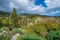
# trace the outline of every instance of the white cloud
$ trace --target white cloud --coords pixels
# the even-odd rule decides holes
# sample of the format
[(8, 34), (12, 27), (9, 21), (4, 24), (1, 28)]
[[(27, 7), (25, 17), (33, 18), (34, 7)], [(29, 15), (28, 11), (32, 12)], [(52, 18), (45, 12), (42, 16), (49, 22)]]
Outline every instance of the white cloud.
[(18, 6), (21, 6), (26, 8), (27, 7), (33, 7), (34, 5), (34, 1), (30, 2), (32, 1), (26, 0), (15, 0), (16, 4), (18, 4)]
[(53, 14), (59, 13), (55, 11), (51, 11), (50, 14), (55, 15)]
[(49, 10), (50, 9), (60, 7), (60, 0), (45, 0), (45, 2)]
[[(48, 8), (46, 8), (41, 5), (37, 6), (36, 4), (35, 6), (35, 2), (34, 4), (35, 0), (30, 0), (32, 1), (28, 0), (9, 0), (9, 2), (7, 4), (10, 4), (8, 5), (9, 7), (11, 9), (15, 7), (16, 7), (18, 12), (24, 12), (33, 13), (44, 14), (45, 15), (46, 14), (47, 16), (47, 13), (50, 14), (54, 14), (59, 13), (58, 10), (56, 10), (56, 8), (60, 8), (60, 0), (45, 0), (44, 2), (46, 3), (47, 7)], [(49, 11), (50, 13), (47, 12)], [(6, 4), (5, 7), (6, 6), (7, 6)], [(55, 10), (53, 10), (54, 8)], [(7, 8), (8, 7), (6, 7), (6, 8)], [(6, 1), (7, 1), (7, 0), (6, 0)]]
[[(18, 10), (23, 11), (26, 12), (24, 11), (31, 13), (38, 13), (43, 12), (45, 8), (41, 5), (37, 6), (35, 5), (34, 0), (30, 1), (31, 0), (15, 0), (11, 1), (10, 5), (13, 9), (13, 7), (17, 7), (17, 10), (20, 9)], [(21, 10), (21, 9), (22, 9), (23, 10)]]
[(54, 15), (58, 13), (60, 13), (60, 9), (59, 11), (60, 5), (60, 0), (45, 0), (45, 2), (47, 6), (46, 10), (45, 10), (48, 15)]
[(10, 2), (9, 5), (10, 8), (17, 8), (17, 6), (13, 5), (15, 4)]
[(41, 5), (37, 6), (36, 6), (31, 10), (37, 11), (44, 12), (44, 10), (45, 8)]
[(51, 2), (51, 0), (45, 0), (46, 3)]

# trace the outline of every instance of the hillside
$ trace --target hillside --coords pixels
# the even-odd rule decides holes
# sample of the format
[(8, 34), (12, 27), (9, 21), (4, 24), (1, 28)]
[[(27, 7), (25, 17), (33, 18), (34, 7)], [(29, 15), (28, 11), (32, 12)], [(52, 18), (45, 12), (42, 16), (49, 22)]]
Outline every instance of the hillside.
[[(39, 16), (40, 17), (56, 17), (60, 18), (60, 16), (49, 16), (45, 15), (33, 14), (25, 13), (21, 13), (17, 15), (22, 16), (20, 15), (30, 17), (38, 16), (37, 17)], [(10, 14), (10, 12), (8, 12), (0, 11), (0, 16), (6, 16)]]
[(0, 16), (5, 16), (9, 15), (9, 12), (0, 11)]
[[(51, 38), (54, 39), (54, 37), (56, 37), (57, 34), (58, 38), (60, 38), (60, 36), (59, 36), (60, 34), (59, 33), (60, 33), (60, 17), (59, 16), (46, 16), (46, 15), (38, 15), (38, 14), (28, 14), (28, 13), (20, 13), (20, 14), (18, 14), (16, 13), (16, 9), (14, 8), (14, 10), (9, 14), (9, 12), (3, 12), (3, 11), (0, 11), (0, 29), (2, 29), (2, 30), (0, 30), (1, 36), (0, 36), (1, 38), (0, 39), (6, 40), (4, 39), (5, 36), (7, 38), (7, 40), (10, 40), (10, 39), (15, 39), (15, 38), (13, 38), (15, 35), (18, 35), (16, 36), (17, 40), (20, 40), (19, 38), (22, 36), (24, 36), (24, 37), (22, 37), (22, 40), (23, 38), (25, 39), (28, 38), (29, 39), (28, 36), (30, 37), (31, 40), (31, 37), (35, 39), (36, 38), (36, 40), (37, 40), (37, 36), (41, 40), (40, 38), (42, 38), (42, 40), (44, 39), (44, 40), (47, 39), (48, 40), (51, 39)], [(26, 38), (25, 38), (25, 36), (27, 36)], [(17, 36), (19, 36), (18, 38)], [(3, 32), (4, 31), (4, 33)], [(55, 32), (53, 33), (53, 32)], [(33, 35), (33, 34), (35, 34)], [(2, 35), (4, 35), (2, 36)], [(20, 36), (20, 35), (22, 35)], [(24, 36), (24, 35), (26, 35)], [(54, 36), (52, 37), (52, 36)], [(48, 38), (50, 38), (48, 39)], [(58, 34), (57, 33), (58, 33)], [(54, 34), (54, 35), (53, 34)], [(9, 39), (8, 39), (9, 38)], [(33, 40), (33, 39), (32, 40)], [(60, 39), (59, 40), (60, 40)]]

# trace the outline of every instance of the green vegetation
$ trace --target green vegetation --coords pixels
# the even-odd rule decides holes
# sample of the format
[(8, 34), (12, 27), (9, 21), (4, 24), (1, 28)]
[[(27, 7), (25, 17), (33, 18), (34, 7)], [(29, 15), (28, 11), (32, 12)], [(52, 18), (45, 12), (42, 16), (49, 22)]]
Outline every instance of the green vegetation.
[[(8, 40), (15, 39), (12, 37), (16, 37), (16, 39), (17, 40), (60, 40), (60, 17), (57, 17), (53, 16), (55, 17), (51, 16), (40, 15), (34, 14), (29, 14), (25, 13), (19, 14), (16, 13), (16, 8), (13, 8), (13, 11), (9, 13), (10, 12), (1, 12), (0, 10), (0, 40)], [(19, 36), (19, 34), (20, 34), (20, 35)], [(18, 36), (16, 36), (16, 35), (17, 35)]]
[(46, 39), (39, 36), (32, 34), (28, 34), (30, 35), (22, 35), (17, 37), (17, 40), (46, 40)]
[(47, 39), (50, 40), (60, 40), (60, 30), (56, 30), (58, 31), (52, 31), (48, 33)]

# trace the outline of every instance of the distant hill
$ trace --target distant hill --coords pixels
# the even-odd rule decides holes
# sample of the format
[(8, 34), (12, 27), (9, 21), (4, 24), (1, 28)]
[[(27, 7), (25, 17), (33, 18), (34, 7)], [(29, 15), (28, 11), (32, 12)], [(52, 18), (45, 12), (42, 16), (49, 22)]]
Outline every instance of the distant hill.
[[(60, 19), (60, 16), (49, 16), (45, 15), (33, 14), (24, 13), (21, 13), (17, 15), (23, 16), (32, 17), (37, 17), (35, 16), (40, 17), (59, 17)], [(8, 16), (10, 12), (8, 12), (0, 11), (0, 16)]]
[(60, 16), (51, 16), (45, 15), (33, 14), (23, 13), (21, 13), (18, 15), (30, 17), (35, 17), (33, 16), (37, 17), (35, 16), (40, 17), (56, 17), (60, 18)]
[(5, 16), (9, 15), (9, 12), (0, 11), (0, 16)]

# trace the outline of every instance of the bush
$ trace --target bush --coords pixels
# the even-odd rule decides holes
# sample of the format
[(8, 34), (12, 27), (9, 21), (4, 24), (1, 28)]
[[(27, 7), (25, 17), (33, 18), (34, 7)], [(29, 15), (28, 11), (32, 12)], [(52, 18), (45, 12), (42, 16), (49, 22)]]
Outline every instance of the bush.
[(17, 40), (45, 40), (45, 39), (36, 35), (31, 34), (33, 35), (29, 34), (27, 35), (21, 35), (17, 37)]
[(8, 27), (2, 27), (2, 30), (9, 31)]
[(11, 35), (10, 34), (8, 35), (5, 33), (0, 33), (0, 40), (10, 40), (11, 39)]
[(9, 23), (7, 19), (2, 19), (1, 23), (2, 27), (5, 27), (6, 26), (7, 28)]
[(11, 38), (7, 36), (6, 37), (0, 36), (0, 40), (10, 40)]
[(52, 31), (48, 33), (47, 39), (50, 40), (60, 40), (60, 30), (56, 31)]
[(15, 33), (20, 33), (20, 32), (19, 28), (13, 28), (11, 32), (12, 32), (13, 35), (17, 34)]
[(47, 34), (47, 29), (44, 25), (40, 23), (37, 23), (31, 26), (27, 26), (23, 28), (24, 35), (25, 34), (30, 34), (34, 33), (38, 35), (44, 36), (44, 38)]
[(2, 27), (0, 30), (0, 40), (11, 40), (12, 35), (11, 34), (8, 28), (6, 27)]
[(44, 37), (47, 35), (47, 29), (43, 24), (39, 23), (35, 24), (32, 26), (33, 31), (38, 35), (40, 35)]

